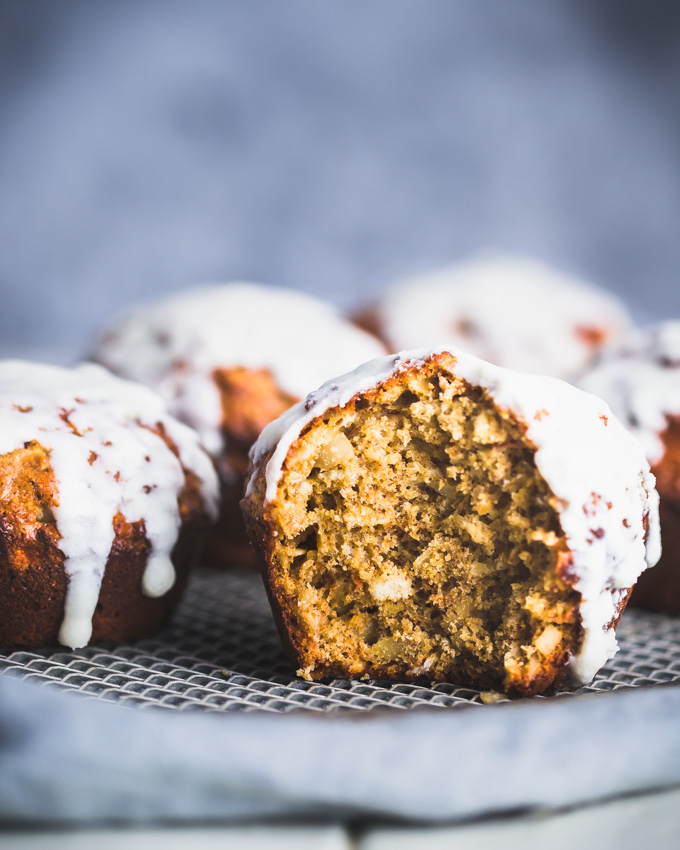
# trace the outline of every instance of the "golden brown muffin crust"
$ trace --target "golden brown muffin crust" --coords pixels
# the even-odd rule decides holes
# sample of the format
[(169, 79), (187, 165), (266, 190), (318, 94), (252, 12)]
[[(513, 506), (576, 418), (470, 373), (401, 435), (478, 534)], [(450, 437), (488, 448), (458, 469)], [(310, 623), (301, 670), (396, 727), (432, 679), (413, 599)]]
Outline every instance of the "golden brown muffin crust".
[[(23, 448), (0, 456), (0, 647), (29, 647), (56, 644), (63, 616), (68, 579), (64, 566), (64, 557), (59, 547), (60, 537), (52, 509), (59, 505), (59, 494), (48, 451), (35, 441)], [(195, 474), (185, 468), (185, 486), (178, 500), (182, 527), (171, 557), (176, 570), (176, 583), (163, 597), (152, 598), (142, 594), (141, 583), (150, 549), (143, 521), (128, 523), (120, 512), (113, 519), (114, 539), (106, 567), (94, 616), (91, 642), (128, 640), (150, 635), (160, 628), (172, 612), (179, 598), (207, 527), (199, 480)], [(159, 423), (153, 429), (178, 457), (178, 451)]]
[(651, 468), (656, 478), (660, 501), (660, 517), (663, 549), (661, 559), (655, 567), (642, 573), (632, 593), (631, 604), (648, 610), (680, 613), (680, 416), (668, 417), (668, 424), (661, 437), (664, 447), (664, 453), (661, 461)]
[(209, 535), (205, 551), (206, 562), (214, 566), (255, 566), (255, 557), (246, 532), (239, 504), (244, 491), (244, 479), (248, 466), (248, 450), (264, 428), (299, 399), (281, 391), (269, 369), (254, 370), (239, 367), (218, 369), (212, 374), (220, 392), (222, 409), (222, 431), (226, 450), (215, 460), (220, 477), (221, 494), (219, 519)]
[(265, 426), (298, 400), (280, 389), (270, 371), (266, 369), (255, 370), (240, 367), (216, 369), (212, 375), (221, 393), (222, 416), (222, 429), (228, 444), (232, 443), (249, 448)]

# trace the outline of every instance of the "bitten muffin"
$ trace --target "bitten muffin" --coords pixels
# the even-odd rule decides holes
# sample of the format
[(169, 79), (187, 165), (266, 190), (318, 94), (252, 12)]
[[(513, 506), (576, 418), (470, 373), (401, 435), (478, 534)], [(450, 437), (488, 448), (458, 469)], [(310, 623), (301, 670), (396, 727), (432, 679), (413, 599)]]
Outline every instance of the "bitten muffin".
[(395, 283), (376, 305), (356, 318), (359, 324), (372, 330), (384, 339), (391, 352), (435, 344), (457, 346), (496, 365), (528, 372), (569, 377), (583, 369), (600, 349), (614, 340), (630, 327), (631, 321), (625, 305), (613, 294), (568, 276), (534, 260), (502, 255), (486, 255)]
[(680, 612), (680, 321), (669, 321), (635, 331), (615, 349), (603, 355), (593, 369), (582, 377), (580, 384), (583, 388), (600, 396), (609, 403), (613, 411), (642, 443), (656, 478), (659, 493), (663, 554), (657, 568), (642, 576), (632, 595), (631, 604), (653, 610)]
[(59, 642), (74, 649), (97, 641), (118, 641), (144, 637), (156, 631), (172, 613), (211, 519), (216, 517), (218, 486), (215, 470), (193, 431), (170, 416), (162, 400), (148, 389), (116, 378), (97, 365), (85, 365), (70, 369), (13, 361), (0, 362), (0, 647), (35, 647)]
[(587, 683), (616, 651), (615, 627), (638, 575), (659, 557), (658, 498), (642, 447), (612, 415), (604, 402), (557, 379), (510, 372), (453, 349), (409, 352), (377, 360), (324, 386), (266, 428), (252, 450), (253, 471), (242, 506), (284, 642), (301, 676), (316, 680), (331, 676), (447, 681), (524, 696)]
[(221, 508), (219, 521), (210, 538), (205, 558), (214, 565), (249, 564), (254, 562), (239, 509), (249, 449), (265, 425), (329, 377), (382, 354), (386, 350), (376, 339), (353, 326), (333, 306), (299, 292), (250, 283), (232, 283), (195, 288), (146, 307), (140, 307), (105, 331), (96, 344), (93, 358), (118, 374), (153, 387), (166, 401), (173, 414), (196, 430), (215, 461), (221, 479)]

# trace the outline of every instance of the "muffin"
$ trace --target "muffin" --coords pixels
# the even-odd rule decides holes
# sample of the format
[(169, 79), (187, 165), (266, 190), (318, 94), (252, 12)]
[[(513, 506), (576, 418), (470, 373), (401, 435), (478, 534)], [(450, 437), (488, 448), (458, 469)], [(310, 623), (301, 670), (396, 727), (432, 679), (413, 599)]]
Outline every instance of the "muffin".
[(92, 642), (129, 640), (150, 635), (164, 623), (176, 605), (189, 570), (217, 508), (218, 485), (213, 466), (194, 432), (170, 416), (162, 400), (148, 389), (116, 378), (99, 366), (85, 365), (70, 369), (6, 360), (0, 368), (0, 647), (35, 647), (58, 642), (73, 649)]
[(604, 402), (554, 378), (521, 374), (496, 367), (458, 350), (413, 351), (381, 358), (325, 385), (264, 429), (252, 452), (253, 470), (242, 505), (283, 640), (300, 676), (314, 680), (335, 676), (411, 681), (421, 677), (525, 696), (585, 684), (616, 651), (615, 627), (638, 575), (659, 557), (658, 498), (642, 447), (612, 415)]
[(602, 355), (598, 362), (579, 382), (583, 388), (600, 396), (608, 402), (614, 412), (642, 443), (656, 478), (659, 493), (663, 554), (657, 568), (641, 577), (630, 602), (642, 608), (680, 613), (680, 321), (668, 321), (632, 332), (615, 350)]
[(600, 349), (629, 328), (631, 321), (625, 305), (613, 294), (568, 276), (534, 260), (502, 255), (486, 255), (399, 282), (390, 287), (378, 303), (358, 317), (358, 323), (381, 336), (391, 352), (431, 345), (454, 345), (495, 364), (508, 368), (567, 378), (583, 369)]
[(248, 450), (265, 425), (330, 376), (345, 371), (386, 351), (378, 341), (342, 317), (332, 306), (299, 292), (249, 283), (233, 283), (195, 288), (146, 307), (140, 307), (105, 331), (97, 342), (93, 358), (118, 374), (153, 387), (166, 401), (172, 413), (197, 431), (216, 464), (221, 482), (221, 517), (208, 543), (207, 560), (214, 565), (254, 563), (238, 504), (242, 497)]

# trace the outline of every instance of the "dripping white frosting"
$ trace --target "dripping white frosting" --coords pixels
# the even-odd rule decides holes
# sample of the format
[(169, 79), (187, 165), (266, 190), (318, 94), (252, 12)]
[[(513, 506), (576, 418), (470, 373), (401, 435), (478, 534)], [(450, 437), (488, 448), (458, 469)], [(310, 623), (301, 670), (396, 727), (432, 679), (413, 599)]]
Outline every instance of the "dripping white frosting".
[(643, 444), (650, 463), (654, 465), (663, 460), (664, 446), (661, 436), (668, 424), (668, 417), (680, 416), (680, 321), (675, 320), (635, 330), (617, 347), (604, 353), (593, 368), (580, 379), (579, 386), (605, 399), (615, 413)]
[(580, 371), (592, 358), (599, 346), (593, 342), (590, 333), (603, 333), (602, 342), (614, 339), (630, 327), (631, 321), (625, 305), (613, 294), (560, 272), (540, 262), (527, 258), (488, 254), (398, 282), (385, 295), (378, 307), (379, 324), (394, 350), (415, 348), (428, 345), (454, 345), (495, 364), (517, 370), (565, 377)]
[(343, 372), (383, 353), (385, 349), (378, 341), (349, 322), (331, 305), (300, 292), (252, 283), (235, 282), (194, 288), (150, 305), (139, 307), (104, 331), (96, 346), (94, 358), (116, 373), (153, 387), (166, 399), (172, 413), (196, 429), (207, 449), (216, 457), (224, 448), (221, 428), (222, 414), (220, 394), (213, 378), (215, 369), (239, 367), (268, 370), (282, 390), (299, 399), (331, 375)]
[(580, 614), (584, 637), (579, 649), (569, 663), (575, 682), (587, 683), (618, 648), (611, 622), (616, 615), (619, 602), (645, 568), (656, 563), (660, 556), (658, 501), (654, 478), (639, 442), (616, 419), (605, 402), (556, 378), (520, 373), (497, 367), (453, 347), (435, 350), (417, 350), (379, 358), (342, 377), (329, 381), (265, 428), (250, 452), (253, 470), (248, 486), (249, 495), (259, 474), (266, 475), (265, 502), (275, 502), (288, 450), (306, 425), (329, 409), (346, 405), (354, 396), (371, 390), (394, 375), (421, 364), (440, 351), (449, 351), (457, 360), (452, 372), (472, 385), (483, 387), (497, 405), (511, 411), (527, 425), (527, 437), (536, 447), (535, 460), (537, 468), (558, 501), (560, 522), (572, 554), (576, 589), (581, 595)]
[[(68, 582), (59, 642), (72, 648), (85, 646), (91, 638), (93, 616), (104, 572), (114, 538), (113, 519), (119, 511), (129, 523), (143, 520), (150, 550), (141, 588), (147, 596), (162, 596), (172, 587), (176, 574), (170, 557), (180, 529), (178, 498), (186, 482), (182, 464), (199, 478), (206, 512), (215, 517), (217, 508), (217, 479), (211, 462), (194, 433), (169, 415), (163, 401), (149, 389), (114, 377), (100, 366), (84, 365), (69, 369), (16, 361), (0, 361), (0, 454), (11, 452), (34, 440), (48, 451), (58, 490), (58, 503), (53, 509)], [(181, 461), (152, 429), (159, 423), (178, 449)]]

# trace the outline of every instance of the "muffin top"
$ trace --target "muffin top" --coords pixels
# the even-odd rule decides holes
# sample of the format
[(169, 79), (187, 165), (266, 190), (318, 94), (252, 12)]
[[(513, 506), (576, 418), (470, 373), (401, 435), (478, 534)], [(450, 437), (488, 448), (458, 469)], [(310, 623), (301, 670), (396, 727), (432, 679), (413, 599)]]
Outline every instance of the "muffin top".
[(604, 344), (620, 335), (631, 323), (627, 309), (615, 295), (557, 271), (535, 260), (501, 255), (486, 255), (395, 283), (377, 307), (377, 323), (393, 351), (424, 346), (452, 344), (495, 364), (516, 370), (567, 377), (581, 370)]
[(221, 398), (214, 377), (216, 369), (240, 368), (270, 371), (280, 389), (297, 399), (328, 378), (384, 353), (384, 347), (374, 338), (351, 324), (331, 305), (296, 291), (250, 283), (236, 282), (199, 287), (135, 310), (105, 330), (95, 347), (94, 358), (115, 372), (153, 387), (165, 398), (172, 412), (197, 430), (209, 451), (217, 456), (223, 449)]
[(59, 642), (72, 647), (85, 646), (90, 639), (92, 616), (114, 537), (114, 517), (120, 512), (128, 522), (142, 521), (150, 548), (141, 590), (149, 596), (163, 596), (173, 584), (175, 576), (171, 556), (181, 523), (178, 502), (190, 471), (199, 480), (206, 514), (215, 516), (218, 490), (215, 470), (194, 433), (169, 415), (163, 400), (149, 389), (115, 377), (99, 366), (88, 364), (69, 369), (18, 361), (0, 362), (0, 455), (37, 444), (47, 451), (57, 486), (56, 503), (52, 509), (69, 582)]
[(662, 436), (668, 424), (668, 417), (680, 417), (680, 321), (674, 320), (632, 331), (616, 348), (603, 353), (592, 369), (581, 377), (579, 384), (582, 388), (605, 399), (615, 413), (643, 444), (648, 458), (653, 465), (661, 461), (665, 451)]
[(581, 681), (588, 681), (617, 648), (612, 624), (620, 603), (645, 567), (656, 563), (660, 555), (658, 519), (658, 494), (641, 446), (613, 415), (605, 402), (556, 378), (519, 373), (492, 365), (452, 347), (438, 350), (417, 350), (375, 360), (342, 377), (328, 382), (265, 428), (250, 453), (254, 469), (247, 490), (251, 495), (258, 476), (265, 476), (265, 503), (275, 501), (289, 448), (304, 434), (305, 427), (332, 407), (341, 407), (405, 370), (447, 353), (456, 359), (452, 373), (474, 386), (481, 386), (498, 407), (509, 409), (525, 427), (528, 440), (535, 448), (535, 465), (557, 500), (561, 525), (572, 553), (575, 586), (582, 596), (580, 612), (585, 636), (580, 651), (571, 668)]

